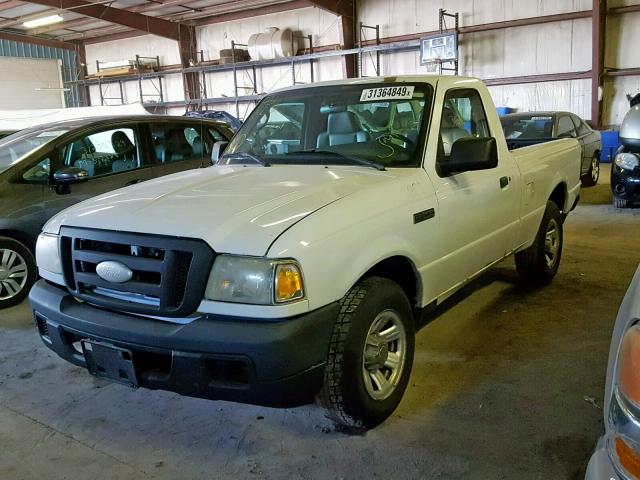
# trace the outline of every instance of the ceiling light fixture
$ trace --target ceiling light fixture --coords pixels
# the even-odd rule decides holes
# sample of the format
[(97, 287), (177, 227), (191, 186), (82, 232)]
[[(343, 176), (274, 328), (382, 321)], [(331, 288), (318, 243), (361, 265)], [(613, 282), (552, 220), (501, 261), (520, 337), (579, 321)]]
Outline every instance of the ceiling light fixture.
[(63, 17), (58, 14), (53, 14), (55, 15), (51, 15), (26, 21), (23, 24), (24, 27), (29, 28), (35, 28), (53, 24), (61, 22), (64, 20)]

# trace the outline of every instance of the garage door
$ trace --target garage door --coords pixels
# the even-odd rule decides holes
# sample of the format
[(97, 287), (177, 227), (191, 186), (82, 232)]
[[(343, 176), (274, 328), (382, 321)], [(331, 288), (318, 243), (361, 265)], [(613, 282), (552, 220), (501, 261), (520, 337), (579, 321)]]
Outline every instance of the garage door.
[(62, 87), (61, 65), (59, 60), (51, 60), (35, 59), (0, 57), (0, 110), (52, 108), (59, 108), (64, 107), (64, 94)]

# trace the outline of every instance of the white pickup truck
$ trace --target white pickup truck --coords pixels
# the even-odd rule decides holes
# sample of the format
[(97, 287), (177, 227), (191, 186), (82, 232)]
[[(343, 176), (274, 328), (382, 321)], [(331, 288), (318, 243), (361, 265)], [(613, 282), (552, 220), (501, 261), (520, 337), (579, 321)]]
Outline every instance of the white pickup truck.
[(92, 374), (137, 387), (169, 390), (192, 396), (277, 406), (293, 406), (318, 399), (338, 425), (359, 429), (375, 427), (394, 411), (407, 385), (414, 356), (415, 316), (425, 307), (442, 302), (457, 289), (514, 252), (518, 270), (525, 280), (540, 285), (552, 280), (561, 261), (563, 219), (577, 203), (580, 186), (580, 145), (572, 138), (509, 151), (488, 89), (477, 79), (442, 76), (407, 76), (343, 81), (295, 87), (268, 95), (257, 107), (229, 145), (215, 144), (216, 166), (153, 180), (88, 200), (57, 215), (45, 227), (37, 245), (37, 261), (41, 277), (29, 296), (43, 342), (67, 361), (86, 367)]

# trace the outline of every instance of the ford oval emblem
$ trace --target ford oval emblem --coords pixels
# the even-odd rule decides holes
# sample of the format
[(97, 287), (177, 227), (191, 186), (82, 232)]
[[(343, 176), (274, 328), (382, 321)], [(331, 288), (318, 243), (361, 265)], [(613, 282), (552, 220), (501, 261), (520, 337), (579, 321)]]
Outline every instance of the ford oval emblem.
[(133, 275), (133, 271), (125, 265), (116, 261), (106, 261), (99, 263), (96, 267), (96, 272), (99, 277), (104, 280), (111, 283), (124, 283), (132, 279)]

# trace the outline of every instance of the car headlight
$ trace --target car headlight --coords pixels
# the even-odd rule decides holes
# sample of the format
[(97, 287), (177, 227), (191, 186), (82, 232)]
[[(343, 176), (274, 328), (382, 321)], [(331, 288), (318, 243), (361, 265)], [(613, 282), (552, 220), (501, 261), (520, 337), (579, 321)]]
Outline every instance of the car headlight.
[(630, 435), (631, 431), (622, 426), (631, 419), (627, 416), (635, 416), (640, 406), (640, 375), (638, 369), (640, 358), (640, 330), (639, 326), (633, 326), (624, 335), (619, 353), (617, 368), (617, 389), (621, 404), (632, 405), (634, 408), (625, 407), (621, 409), (621, 415), (625, 418), (622, 422), (616, 419), (617, 415), (610, 415), (616, 429), (616, 432), (611, 446), (621, 466), (635, 478), (640, 478), (640, 447), (635, 434)]
[(619, 167), (623, 169), (630, 170), (634, 169), (640, 165), (640, 161), (638, 157), (634, 154), (630, 153), (621, 153), (615, 156), (615, 164)]
[(286, 303), (304, 298), (304, 288), (302, 274), (300, 267), (294, 260), (279, 260), (229, 255), (219, 255), (215, 261), (209, 279), (205, 295), (207, 299), (216, 301), (265, 305)]
[(62, 266), (59, 249), (59, 235), (44, 233), (39, 235), (36, 246), (36, 261), (38, 268), (54, 274), (63, 275)]

